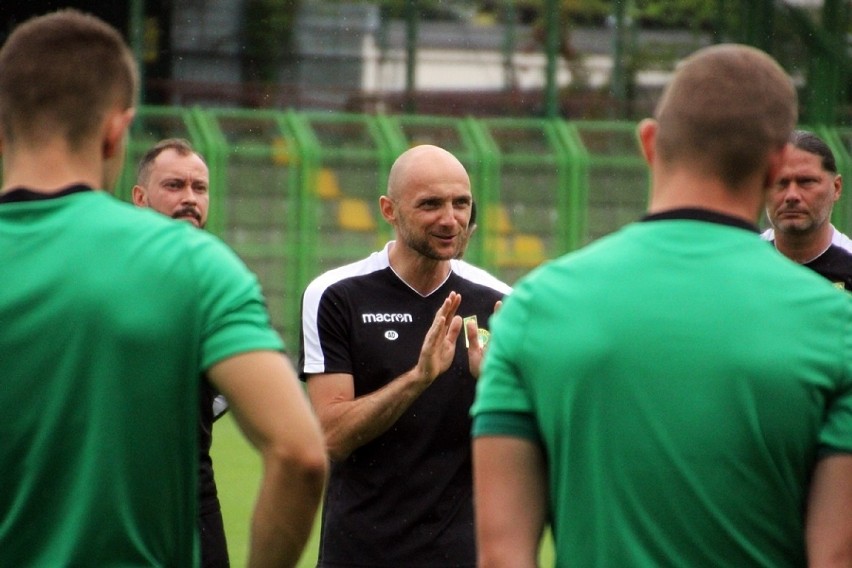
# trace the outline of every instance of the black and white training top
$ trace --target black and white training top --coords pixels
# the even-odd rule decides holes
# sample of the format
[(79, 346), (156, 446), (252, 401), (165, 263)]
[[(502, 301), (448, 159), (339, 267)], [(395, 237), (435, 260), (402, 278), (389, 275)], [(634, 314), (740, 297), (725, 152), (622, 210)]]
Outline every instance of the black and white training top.
[[(831, 245), (817, 257), (806, 262), (802, 265), (818, 273), (830, 281), (837, 287), (852, 292), (852, 240), (832, 226), (833, 231)], [(764, 239), (774, 243), (774, 232), (771, 228), (760, 235)]]
[[(415, 567), (476, 566), (473, 521), (469, 410), (474, 398), (475, 380), (470, 373), (463, 331), (459, 336), (455, 358), (449, 369), (435, 380), (388, 431), (357, 449), (347, 459), (333, 463), (324, 508), (319, 567), (358, 566)], [(512, 289), (488, 273), (461, 260), (451, 260), (452, 269), (446, 281), (428, 296), (422, 296), (398, 277), (389, 264), (389, 245), (360, 261), (324, 273), (310, 284), (304, 294), (299, 370), (303, 380), (316, 373), (344, 373), (353, 375), (356, 397), (373, 392), (415, 366), (424, 339), (436, 312), (452, 290), (462, 295), (458, 316), (476, 316), (479, 327), (486, 330), (496, 302)]]

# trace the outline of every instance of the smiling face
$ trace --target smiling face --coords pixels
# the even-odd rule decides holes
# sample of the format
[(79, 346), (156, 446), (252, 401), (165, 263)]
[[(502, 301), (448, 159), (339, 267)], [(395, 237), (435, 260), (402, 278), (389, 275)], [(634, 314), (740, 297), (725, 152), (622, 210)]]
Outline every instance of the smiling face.
[(173, 149), (169, 148), (162, 151), (155, 159), (151, 165), (147, 181), (133, 187), (133, 201), (137, 206), (148, 207), (172, 218), (186, 220), (200, 228), (204, 227), (207, 220), (209, 205), (209, 172), (207, 166), (198, 154), (191, 152), (184, 155)]
[(469, 177), (461, 164), (450, 153), (435, 147), (419, 147), (409, 152), (396, 170), (392, 172), (387, 199), (383, 203), (383, 214), (395, 228), (397, 242), (429, 259), (441, 261), (455, 258), (465, 247), (472, 202)]
[(783, 167), (775, 183), (767, 193), (766, 202), (767, 215), (776, 232), (783, 234), (803, 234), (814, 233), (829, 223), (833, 205), (839, 199), (841, 192), (841, 178), (836, 173), (824, 169), (821, 156), (791, 146)]

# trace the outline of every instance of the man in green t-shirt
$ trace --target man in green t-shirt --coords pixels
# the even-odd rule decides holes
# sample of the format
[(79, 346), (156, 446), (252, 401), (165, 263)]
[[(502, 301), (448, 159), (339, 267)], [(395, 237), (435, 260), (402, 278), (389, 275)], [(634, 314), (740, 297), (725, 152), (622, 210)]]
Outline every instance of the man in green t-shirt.
[(14, 30), (0, 51), (0, 137), (3, 147), (3, 184), (0, 190), (0, 328), (0, 566), (193, 566), (198, 563), (197, 504), (197, 437), (199, 377), (203, 375), (227, 397), (240, 426), (262, 455), (263, 476), (252, 522), (251, 566), (294, 566), (309, 535), (322, 491), (327, 465), (321, 432), (277, 335), (272, 329), (257, 279), (225, 245), (207, 233), (123, 203), (97, 188), (112, 188), (120, 170), (137, 91), (137, 74), (132, 54), (118, 32), (101, 20), (74, 10), (61, 10), (24, 23)]
[(679, 64), (651, 119), (640, 122), (637, 136), (653, 176), (648, 216), (578, 251), (551, 262), (520, 280), (496, 317), (473, 409), (476, 520), (481, 567), (533, 568), (543, 528), (551, 523), (558, 566), (600, 567), (849, 566), (852, 561), (852, 308), (852, 298), (816, 274), (790, 262), (760, 239), (756, 224), (768, 190), (782, 167), (798, 112), (794, 84), (775, 61), (755, 48), (725, 44), (700, 50)]

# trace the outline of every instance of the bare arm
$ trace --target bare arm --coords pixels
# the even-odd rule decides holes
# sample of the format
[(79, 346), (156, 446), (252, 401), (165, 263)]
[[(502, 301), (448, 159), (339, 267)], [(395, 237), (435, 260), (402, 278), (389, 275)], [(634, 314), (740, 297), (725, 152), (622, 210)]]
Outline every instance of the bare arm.
[(540, 448), (529, 440), (511, 437), (484, 436), (473, 439), (474, 498), (477, 542), (480, 568), (536, 568), (538, 551), (544, 528), (547, 508), (547, 485), (545, 464)]
[(395, 378), (382, 388), (369, 394), (355, 398), (353, 376), (348, 374), (324, 374), (312, 375), (307, 382), (307, 390), (323, 429), (331, 458), (338, 461), (346, 458), (353, 451), (388, 430), (433, 381), (450, 366), (455, 354), (456, 340), (461, 329), (461, 317), (454, 315), (462, 298), (453, 291), (438, 311), (424, 340), (419, 358), (414, 368)]
[(279, 352), (257, 351), (242, 354), (222, 361), (208, 370), (208, 378), (227, 399), (238, 424), (248, 439), (260, 452), (263, 464), (263, 474), (252, 520), (249, 566), (253, 568), (271, 566), (295, 566), (309, 537), (320, 501), (327, 471), (327, 461), (321, 431), (289, 360)]
[(808, 565), (812, 568), (852, 568), (852, 454), (840, 454), (826, 457), (817, 462), (811, 485), (806, 522), (806, 538), (808, 554)]

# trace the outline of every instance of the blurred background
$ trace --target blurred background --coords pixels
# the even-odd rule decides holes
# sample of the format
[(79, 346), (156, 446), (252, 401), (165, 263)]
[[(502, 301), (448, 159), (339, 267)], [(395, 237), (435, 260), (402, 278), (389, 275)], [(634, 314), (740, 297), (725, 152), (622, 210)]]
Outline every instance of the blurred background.
[[(189, 138), (205, 157), (211, 170), (211, 213), (208, 228), (229, 243), (260, 276), (275, 324), (290, 346), (298, 341), (299, 296), (307, 283), (324, 269), (357, 259), (381, 247), (391, 233), (378, 214), (377, 197), (384, 192), (388, 170), (397, 155), (414, 144), (435, 143), (455, 153), (468, 169), (481, 215), (466, 258), (511, 283), (542, 262), (583, 245), (641, 216), (646, 204), (648, 178), (634, 136), (636, 121), (649, 115), (676, 62), (699, 47), (728, 40), (755, 45), (774, 55), (793, 77), (800, 93), (802, 125), (817, 130), (835, 150), (842, 171), (852, 180), (852, 4), (847, 0), (291, 0), (83, 0), (6, 2), (0, 8), (0, 37), (31, 16), (70, 5), (109, 20), (125, 34), (139, 62), (142, 76), (141, 106), (131, 136), (127, 166), (115, 193), (126, 200), (134, 181), (136, 160), (157, 139), (174, 136)], [(851, 201), (844, 198), (833, 213), (841, 231), (852, 225)]]
[(722, 41), (746, 42), (770, 52), (795, 76), (803, 94), (803, 116), (806, 121), (835, 122), (849, 119), (850, 4), (848, 0), (459, 0), (175, 0), (80, 0), (74, 1), (34, 0), (4, 3), (0, 11), (0, 39), (25, 18), (67, 5), (97, 14), (124, 32), (144, 71), (143, 103), (157, 105), (216, 105), (249, 108), (284, 108), (382, 112), (411, 112), (461, 115), (561, 116), (567, 118), (636, 118), (646, 114), (676, 60), (699, 46)]
[[(69, 1), (31, 0), (0, 5), (0, 40), (26, 18), (62, 7), (74, 7), (105, 18), (125, 34), (138, 60), (142, 77), (141, 106), (131, 134), (127, 163), (115, 194), (128, 200), (139, 156), (161, 137), (187, 137), (206, 158), (211, 172), (211, 209), (208, 229), (228, 242), (261, 278), (275, 325), (290, 346), (297, 345), (300, 295), (306, 284), (323, 270), (361, 257), (383, 245), (391, 233), (378, 214), (377, 199), (385, 190), (388, 170), (396, 156), (413, 144), (434, 143), (454, 152), (470, 172), (480, 225), (465, 257), (511, 283), (542, 262), (583, 245), (641, 216), (646, 204), (648, 177), (634, 137), (636, 122), (650, 113), (676, 62), (702, 45), (731, 41), (751, 44), (772, 53), (792, 76), (800, 92), (802, 126), (817, 130), (836, 151), (841, 172), (852, 180), (852, 7), (850, 0), (84, 0)], [(845, 196), (834, 210), (834, 222), (842, 231), (852, 227), (852, 200)]]
[[(376, 207), (394, 158), (411, 145), (431, 142), (452, 151), (469, 169), (480, 225), (465, 257), (511, 283), (541, 263), (586, 244), (640, 217), (645, 209), (649, 179), (635, 140), (636, 121), (649, 115), (676, 62), (699, 47), (721, 42), (749, 43), (772, 54), (792, 76), (799, 91), (801, 126), (817, 131), (835, 151), (841, 174), (852, 181), (852, 3), (848, 0), (377, 0), (371, 2), (319, 0), (106, 0), (4, 2), (0, 6), (0, 40), (26, 18), (67, 6), (97, 14), (124, 33), (138, 60), (142, 78), (139, 115), (132, 129), (126, 167), (115, 193), (128, 200), (138, 159), (150, 145), (165, 137), (187, 137), (205, 157), (211, 173), (211, 208), (208, 229), (226, 241), (260, 277), (274, 323), (293, 353), (298, 345), (300, 295), (308, 282), (324, 270), (359, 258), (381, 247), (391, 235)], [(214, 436), (214, 457), (234, 566), (243, 566), (250, 512), (260, 465), (228, 418)], [(833, 222), (843, 231), (852, 230), (852, 201), (848, 190), (834, 210)], [(302, 565), (313, 566), (316, 549), (313, 541)]]

